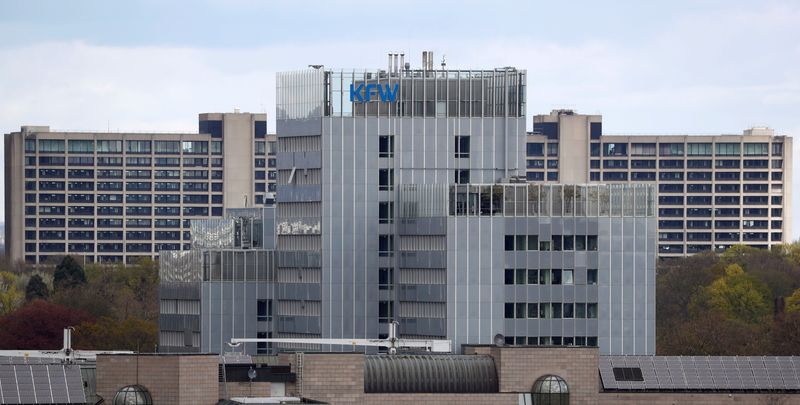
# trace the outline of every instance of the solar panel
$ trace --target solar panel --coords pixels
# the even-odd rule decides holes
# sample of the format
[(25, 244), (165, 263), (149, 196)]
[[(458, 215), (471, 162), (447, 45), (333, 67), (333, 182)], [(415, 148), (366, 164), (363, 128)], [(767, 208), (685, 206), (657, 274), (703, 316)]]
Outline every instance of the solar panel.
[(44, 364), (40, 361), (33, 364), (0, 364), (0, 403), (36, 403), (47, 404), (60, 403), (64, 404), (73, 403), (85, 403), (85, 397), (79, 365)]

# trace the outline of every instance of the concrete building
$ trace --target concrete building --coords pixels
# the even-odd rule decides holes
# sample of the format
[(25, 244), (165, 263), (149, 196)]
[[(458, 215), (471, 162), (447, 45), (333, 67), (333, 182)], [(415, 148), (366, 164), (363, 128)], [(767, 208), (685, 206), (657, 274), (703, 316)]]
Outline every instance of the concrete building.
[[(751, 357), (733, 357), (603, 356), (595, 348), (541, 347), (465, 346), (463, 355), (399, 354), (395, 355), (366, 355), (358, 353), (322, 353), (306, 352), (282, 353), (276, 356), (241, 357), (240, 364), (229, 364), (216, 356), (200, 355), (101, 355), (97, 357), (97, 395), (108, 400), (125, 387), (136, 385), (147, 391), (155, 403), (197, 404), (282, 403), (373, 404), (385, 405), (417, 403), (455, 404), (644, 404), (669, 405), (681, 403), (713, 404), (800, 404), (800, 360), (796, 357), (755, 356)], [(252, 382), (235, 376), (248, 369), (254, 372)]]
[[(223, 353), (231, 349), (227, 344), (231, 338), (245, 337), (262, 338), (272, 337), (276, 327), (272, 315), (276, 294), (291, 294), (290, 284), (279, 290), (274, 263), (275, 244), (274, 206), (258, 209), (227, 209), (225, 218), (194, 220), (191, 225), (192, 249), (185, 251), (162, 251), (159, 256), (160, 278), (159, 353)], [(243, 351), (250, 354), (270, 354), (271, 345), (244, 344)]]
[[(526, 137), (524, 112), (525, 72), (510, 68), (470, 71), (434, 71), (429, 65), (417, 70), (391, 65), (387, 71), (349, 72), (315, 69), (278, 75), (276, 247), (274, 257), (274, 289), (265, 284), (258, 296), (246, 282), (225, 296), (208, 296), (197, 308), (220, 308), (222, 332), (204, 328), (204, 319), (181, 335), (180, 327), (161, 331), (174, 336), (168, 345), (179, 351), (184, 344), (197, 350), (224, 351), (226, 340), (218, 337), (333, 338), (384, 338), (391, 320), (400, 320), (402, 338), (451, 339), (456, 346), (467, 343), (491, 343), (499, 333), (515, 344), (600, 346), (602, 353), (654, 354), (655, 192), (652, 186), (527, 185), (522, 179)], [(170, 257), (162, 262), (162, 276), (184, 266)], [(262, 315), (271, 319), (254, 329), (240, 329), (245, 324), (255, 326)], [(175, 298), (162, 285), (162, 301)], [(262, 300), (270, 315), (256, 313)], [(257, 353), (258, 347), (245, 346), (246, 353)], [(198, 341), (186, 336), (200, 330)], [(196, 270), (193, 282), (206, 277)], [(353, 350), (327, 347), (322, 350)]]
[(274, 136), (266, 135), (266, 114), (232, 113), (199, 114), (199, 133), (128, 133), (51, 131), (49, 127), (25, 126), (18, 132), (5, 134), (5, 222), (6, 256), (13, 261), (24, 260), (30, 264), (45, 263), (51, 258), (69, 254), (83, 257), (84, 262), (131, 262), (140, 257), (155, 257), (159, 251), (188, 249), (190, 237), (188, 230), (190, 219), (221, 217), (225, 209), (263, 205), (274, 200)]
[(754, 128), (746, 130), (740, 135), (638, 135), (632, 136), (606, 135), (602, 133), (602, 117), (598, 115), (582, 115), (569, 110), (555, 110), (548, 115), (534, 115), (533, 132), (528, 135), (526, 168), (528, 181), (563, 182), (627, 183), (652, 182), (658, 183), (658, 248), (660, 257), (678, 257), (706, 250), (723, 251), (735, 243), (764, 248), (791, 241), (792, 137), (778, 136), (770, 128)]

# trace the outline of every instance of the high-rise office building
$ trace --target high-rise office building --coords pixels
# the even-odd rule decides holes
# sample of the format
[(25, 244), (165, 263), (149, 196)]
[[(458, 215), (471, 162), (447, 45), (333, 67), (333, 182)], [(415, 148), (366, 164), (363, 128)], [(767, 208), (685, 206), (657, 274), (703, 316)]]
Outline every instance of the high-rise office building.
[(46, 262), (52, 257), (67, 255), (82, 256), (85, 262), (131, 262), (140, 257), (155, 257), (160, 250), (189, 249), (189, 219), (222, 217), (224, 209), (261, 205), (274, 199), (275, 170), (274, 137), (266, 134), (266, 114), (231, 113), (199, 114), (199, 133), (128, 133), (51, 131), (47, 126), (23, 126), (21, 131), (5, 135), (5, 224), (7, 257), (13, 261), (22, 260), (33, 264)]
[[(315, 69), (277, 74), (277, 153), (278, 179), (275, 223), (274, 288), (253, 279), (261, 294), (246, 286), (246, 270), (238, 278), (234, 256), (218, 272), (224, 280), (219, 297), (200, 295), (198, 326), (182, 335), (178, 329), (167, 330), (173, 350), (199, 330), (199, 341), (194, 350), (224, 351), (224, 337), (255, 337), (256, 332), (279, 338), (377, 338), (386, 334), (390, 320), (400, 320), (402, 337), (451, 339), (457, 348), (464, 343), (492, 343), (499, 332), (512, 344), (598, 345), (604, 353), (646, 354), (654, 352), (655, 191), (652, 185), (537, 185), (524, 182), (526, 72), (512, 68), (485, 70), (434, 70), (427, 55), (421, 69), (411, 69), (394, 58), (388, 69), (364, 72)], [(218, 266), (210, 262), (195, 266), (194, 282), (214, 286), (218, 280), (198, 270)], [(223, 330), (215, 333), (205, 326), (217, 321)], [(161, 274), (175, 274), (172, 268), (164, 260)], [(173, 292), (189, 287), (179, 285), (163, 286)], [(261, 349), (247, 344), (243, 349), (251, 354)]]
[(658, 249), (660, 257), (678, 257), (706, 250), (722, 251), (734, 244), (742, 244), (763, 248), (790, 241), (791, 231), (792, 137), (776, 136), (770, 128), (749, 128), (740, 135), (650, 135), (632, 136), (606, 135), (602, 133), (602, 117), (598, 115), (581, 115), (569, 110), (556, 110), (547, 115), (534, 116), (533, 132), (528, 135), (526, 168), (528, 181), (592, 183), (658, 183)]

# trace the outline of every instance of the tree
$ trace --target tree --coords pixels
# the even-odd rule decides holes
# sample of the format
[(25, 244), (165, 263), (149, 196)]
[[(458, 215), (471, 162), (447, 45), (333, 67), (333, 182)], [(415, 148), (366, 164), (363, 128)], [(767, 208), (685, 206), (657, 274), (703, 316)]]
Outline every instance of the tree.
[(738, 319), (752, 323), (763, 321), (765, 317), (769, 315), (771, 298), (769, 291), (764, 284), (746, 274), (738, 264), (730, 264), (725, 269), (725, 275), (717, 279), (706, 288), (706, 297), (708, 306), (719, 311), (730, 319)]
[(23, 293), (16, 288), (17, 276), (9, 272), (0, 272), (0, 315), (4, 315), (13, 311), (21, 304), (23, 297)]
[(35, 300), (15, 311), (0, 318), (0, 349), (28, 349), (35, 350), (58, 349), (63, 346), (63, 329), (68, 326), (74, 326), (93, 319), (86, 313), (42, 300)]
[(95, 322), (85, 322), (76, 327), (75, 336), (76, 348), (88, 350), (117, 350), (148, 351), (155, 350), (158, 339), (158, 327), (156, 321), (148, 321), (133, 317), (121, 320), (104, 317)]
[(784, 311), (787, 313), (800, 313), (800, 289), (796, 289), (790, 296), (785, 299), (785, 306)]
[(44, 299), (46, 300), (49, 296), (49, 290), (47, 285), (39, 274), (34, 274), (30, 279), (27, 285), (25, 295), (27, 301), (31, 301), (35, 299)]
[(72, 258), (72, 256), (65, 256), (63, 260), (57, 265), (54, 274), (54, 280), (53, 282), (55, 290), (65, 290), (86, 283), (86, 278), (84, 270), (79, 263)]
[(772, 347), (770, 351), (770, 355), (793, 356), (800, 355), (800, 312), (792, 312), (783, 314), (776, 318), (773, 329), (772, 340)]

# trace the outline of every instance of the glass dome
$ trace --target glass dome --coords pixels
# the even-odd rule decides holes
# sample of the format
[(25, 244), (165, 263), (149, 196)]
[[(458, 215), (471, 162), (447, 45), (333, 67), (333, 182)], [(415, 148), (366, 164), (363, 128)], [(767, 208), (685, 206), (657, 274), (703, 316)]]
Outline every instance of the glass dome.
[(536, 380), (532, 389), (533, 405), (569, 405), (569, 389), (564, 379), (555, 375), (545, 375)]
[(130, 385), (122, 388), (115, 394), (112, 403), (114, 405), (153, 405), (152, 397), (151, 396), (147, 389), (140, 385)]

